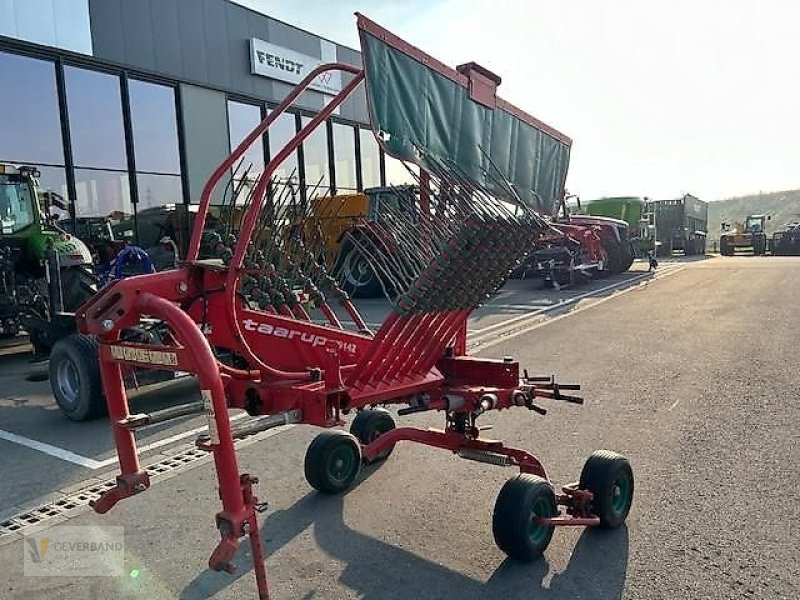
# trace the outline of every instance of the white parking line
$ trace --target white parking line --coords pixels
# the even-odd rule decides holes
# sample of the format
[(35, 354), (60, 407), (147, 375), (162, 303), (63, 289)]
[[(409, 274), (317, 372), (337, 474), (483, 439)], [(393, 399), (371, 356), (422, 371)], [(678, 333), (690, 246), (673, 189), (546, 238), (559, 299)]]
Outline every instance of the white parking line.
[[(498, 333), (496, 338), (489, 337), (488, 341), (479, 341), (473, 346), (468, 346), (470, 350), (477, 351), (481, 351), (505, 342), (520, 335), (524, 334), (572, 316), (611, 300), (619, 298), (620, 296), (639, 288), (636, 286), (630, 286), (619, 291), (619, 293), (601, 298), (590, 304), (541, 322), (534, 323), (528, 326), (523, 325), (521, 329), (505, 332)], [(683, 266), (681, 267), (663, 269), (658, 277), (653, 277), (652, 280), (656, 281), (677, 273), (682, 271), (687, 268)]]
[(91, 469), (97, 469), (101, 467), (99, 462), (64, 449), (3, 430), (0, 430), (0, 438), (7, 441), (33, 449), (65, 461)]
[[(119, 460), (116, 456), (100, 461), (74, 453), (68, 450), (3, 430), (0, 430), (0, 439), (14, 443), (43, 453), (59, 459), (68, 462), (93, 470), (98, 470), (114, 464)], [(202, 426), (173, 435), (138, 448), (139, 455), (208, 430), (207, 426)], [(244, 418), (247, 413), (239, 413), (230, 418), (231, 422)]]
[[(646, 272), (637, 276), (610, 284), (597, 289), (591, 290), (575, 296), (561, 300), (548, 306), (530, 311), (524, 314), (475, 330), (471, 330), (471, 333), (476, 336), (480, 336), (484, 334), (510, 325), (517, 322), (527, 320), (536, 315), (541, 314), (576, 303), (582, 299), (607, 291), (622, 287), (628, 284), (634, 283), (643, 279), (653, 277), (654, 273), (650, 272)], [(489, 303), (485, 306), (488, 308), (495, 306)], [(669, 267), (661, 271), (663, 272), (675, 267)]]

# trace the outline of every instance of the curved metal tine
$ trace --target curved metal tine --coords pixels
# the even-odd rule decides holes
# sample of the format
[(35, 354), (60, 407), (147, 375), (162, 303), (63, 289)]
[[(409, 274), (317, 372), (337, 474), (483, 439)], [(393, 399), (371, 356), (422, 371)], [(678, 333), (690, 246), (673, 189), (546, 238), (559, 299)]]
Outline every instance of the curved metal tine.
[(384, 219), (384, 223), (387, 229), (398, 231), (404, 236), (404, 243), (398, 245), (397, 251), (404, 260), (401, 263), (406, 274), (411, 277), (415, 276), (425, 267), (427, 260), (426, 249), (420, 242), (418, 238), (418, 232), (410, 229), (393, 215), (389, 215)]
[[(523, 208), (527, 217), (532, 218), (539, 226), (546, 227), (546, 222), (533, 210), (523, 202), (514, 188), (513, 184), (504, 176), (496, 164), (479, 144), (478, 148), (493, 170), (484, 170), (487, 176), (494, 182), (509, 191), (516, 201), (517, 205)], [(541, 197), (534, 190), (530, 190), (538, 197)]]
[[(230, 177), (223, 190), (222, 201), (219, 206), (220, 214), (220, 219), (222, 219), (225, 214), (227, 204), (229, 200), (233, 206), (234, 201), (234, 197), (236, 193), (235, 188), (235, 182), (236, 180), (233, 174), (240, 169), (244, 161), (243, 157), (232, 172), (232, 176)], [(225, 220), (223, 224), (224, 228), (224, 233), (226, 236), (232, 234), (232, 217)]]
[[(424, 260), (429, 261), (437, 254), (438, 246), (434, 243), (442, 238), (442, 232), (451, 230), (452, 222), (440, 218), (435, 215), (427, 215), (433, 218), (422, 219), (416, 224), (409, 223), (407, 217), (392, 206), (388, 205), (385, 207), (389, 214), (393, 216), (398, 221), (407, 225), (413, 233), (418, 234), (420, 229), (427, 234), (427, 238), (433, 242), (433, 244), (425, 244), (421, 236), (417, 235), (408, 236), (415, 243), (420, 255)], [(418, 211), (421, 210), (415, 194), (408, 190), (403, 190), (393, 186), (391, 191), (399, 197), (410, 197), (409, 201), (413, 201)]]
[[(288, 222), (283, 224), (285, 228), (288, 224), (288, 230), (282, 237), (283, 246), (281, 256), (285, 266), (282, 270), (282, 277), (290, 290), (294, 291), (295, 283), (302, 278), (302, 265), (303, 255), (305, 251), (301, 235), (288, 235), (296, 225), (303, 227), (306, 219), (306, 213), (311, 205), (307, 200), (298, 203), (296, 196), (292, 196), (291, 201), (285, 206), (285, 213), (282, 220)], [(308, 191), (306, 197), (318, 189), (322, 182), (322, 176), (310, 194)]]
[(275, 177), (270, 184), (271, 192), (270, 197), (270, 201), (265, 203), (259, 216), (260, 222), (269, 227), (269, 236), (263, 245), (263, 250), (266, 260), (271, 267), (278, 268), (274, 263), (276, 252), (280, 244), (280, 240), (281, 230), (278, 224), (284, 211), (284, 207), (291, 199), (295, 192), (289, 180), (285, 183), (276, 186), (277, 180)]
[[(396, 251), (406, 260), (398, 262), (406, 276), (413, 277), (424, 267), (427, 252), (419, 239), (419, 232), (401, 215), (395, 213), (394, 209), (387, 204), (385, 214), (378, 217), (378, 224), (382, 226), (386, 232), (399, 232), (402, 236), (402, 241), (396, 239)], [(412, 266), (416, 272), (409, 270)]]
[[(393, 235), (393, 240), (394, 247), (387, 253), (386, 248), (376, 245), (371, 236), (367, 236), (368, 243), (374, 246), (376, 258), (383, 259), (387, 265), (391, 266), (393, 274), (395, 279), (400, 279), (403, 283), (403, 290), (406, 289), (411, 282), (417, 275), (419, 271), (412, 269), (412, 265), (401, 259), (404, 256), (409, 256), (410, 246), (414, 237), (414, 233), (412, 232), (401, 222), (396, 224), (403, 228), (401, 237)], [(377, 239), (391, 233), (380, 225), (382, 224), (378, 222), (376, 223), (367, 223), (366, 227), (373, 232)]]
[[(395, 268), (389, 264), (387, 255), (382, 249), (377, 246), (370, 236), (354, 236), (348, 232), (345, 235), (362, 254), (372, 267), (384, 275), (396, 289), (405, 289), (409, 282), (401, 282), (395, 278)], [(383, 278), (379, 277), (378, 279), (385, 296), (390, 299), (391, 295), (389, 290), (386, 286)]]
[[(299, 245), (302, 241), (299, 236), (292, 236), (292, 240), (287, 240), (291, 243), (291, 247), (287, 247), (286, 255), (293, 264), (293, 268), (284, 277), (291, 288), (299, 274), (299, 268), (298, 253)], [(325, 176), (321, 176), (316, 184), (311, 190), (306, 192), (306, 202), (308, 206), (301, 208), (303, 217), (299, 219), (302, 224), (305, 220), (305, 213), (313, 203), (309, 199), (319, 190)]]

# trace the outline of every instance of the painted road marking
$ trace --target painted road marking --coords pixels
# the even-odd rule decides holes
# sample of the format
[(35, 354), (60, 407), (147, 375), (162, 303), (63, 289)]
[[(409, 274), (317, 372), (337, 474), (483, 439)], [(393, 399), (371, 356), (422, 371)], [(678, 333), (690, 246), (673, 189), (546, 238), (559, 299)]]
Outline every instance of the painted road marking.
[(91, 469), (95, 469), (99, 468), (99, 462), (64, 449), (6, 431), (0, 429), (0, 439), (8, 441), (49, 455), (65, 461)]
[[(483, 350), (504, 342), (515, 337), (561, 320), (597, 306), (605, 302), (618, 298), (622, 295), (639, 288), (641, 286), (632, 286), (619, 290), (618, 293), (599, 299), (587, 305), (549, 319), (515, 330), (499, 332), (495, 334), (497, 337), (488, 341), (479, 341), (473, 346), (469, 346), (473, 350)], [(682, 271), (688, 267), (684, 267), (670, 268), (662, 271), (660, 275), (651, 277), (650, 280), (657, 281)]]
[[(98, 470), (117, 463), (118, 456), (98, 461), (94, 459), (77, 454), (68, 450), (3, 430), (0, 430), (0, 439), (14, 443), (43, 453), (59, 459), (68, 462), (93, 470)], [(201, 426), (168, 437), (137, 448), (140, 454), (168, 445), (191, 436), (196, 435), (207, 430), (207, 426)], [(244, 418), (247, 413), (239, 413), (230, 418), (231, 422)]]
[[(617, 289), (642, 280), (655, 278), (656, 274), (651, 272), (646, 272), (640, 275), (604, 286), (595, 290), (591, 290), (573, 297), (561, 300), (549, 306), (531, 311), (525, 314), (514, 317), (489, 326), (471, 331), (472, 335), (482, 337), (487, 333), (503, 328), (515, 323), (529, 319), (538, 315), (574, 304), (585, 298), (599, 294), (606, 291)], [(676, 267), (669, 267), (662, 270), (661, 273), (672, 271)], [(487, 303), (487, 307), (494, 306)]]

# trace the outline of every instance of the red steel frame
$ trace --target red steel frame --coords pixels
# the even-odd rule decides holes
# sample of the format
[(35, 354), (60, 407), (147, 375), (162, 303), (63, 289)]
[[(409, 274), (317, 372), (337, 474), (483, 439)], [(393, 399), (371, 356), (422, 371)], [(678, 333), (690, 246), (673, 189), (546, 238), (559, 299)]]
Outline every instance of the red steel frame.
[[(265, 415), (295, 415), (293, 421), (326, 427), (343, 424), (340, 413), (374, 404), (423, 402), (419, 410), (445, 410), (478, 415), (486, 409), (485, 398), (493, 399), (487, 409), (502, 409), (520, 405), (520, 394), (531, 399), (537, 395), (532, 385), (522, 391), (517, 362), (466, 357), (466, 321), (469, 311), (405, 315), (391, 314), (374, 335), (343, 330), (329, 306), (321, 307), (331, 326), (318, 325), (303, 318), (244, 309), (237, 300), (236, 291), (246, 251), (274, 169), (361, 84), (365, 74), (353, 66), (338, 63), (318, 66), (257, 126), (213, 173), (203, 191), (186, 261), (176, 270), (127, 278), (110, 284), (76, 313), (80, 331), (97, 336), (100, 343), (100, 369), (121, 470), (116, 487), (103, 494), (93, 505), (96, 512), (105, 513), (120, 500), (145, 490), (149, 485), (148, 475), (140, 465), (121, 368), (127, 366), (186, 371), (198, 377), (209, 427), (208, 448), (213, 454), (223, 509), (215, 516), (221, 539), (208, 561), (212, 569), (233, 571), (232, 560), (242, 536), (249, 535), (260, 598), (269, 597), (256, 513), (258, 502), (251, 489), (256, 479), (239, 472), (228, 408), (244, 408)], [(336, 69), (353, 76), (338, 95), (269, 162), (253, 193), (253, 199), (242, 224), (233, 258), (227, 267), (198, 260), (201, 237), (214, 188), (249, 147), (319, 74)], [(398, 441), (412, 441), (457, 452), (476, 451), (501, 457), (524, 472), (547, 478), (544, 467), (532, 454), (479, 438), (477, 427), (459, 430), (449, 427), (443, 431), (402, 427), (389, 432), (363, 448), (363, 456), (370, 460)], [(558, 498), (572, 516), (541, 520), (553, 525), (597, 525), (597, 518), (587, 512), (591, 494), (567, 486)], [(121, 332), (137, 324), (143, 315), (165, 322), (173, 336), (158, 346), (120, 341)], [(247, 360), (250, 370), (235, 369), (216, 360), (213, 347), (229, 348)], [(354, 306), (345, 305), (360, 329), (366, 329)], [(200, 332), (199, 323), (210, 324), (210, 331)]]

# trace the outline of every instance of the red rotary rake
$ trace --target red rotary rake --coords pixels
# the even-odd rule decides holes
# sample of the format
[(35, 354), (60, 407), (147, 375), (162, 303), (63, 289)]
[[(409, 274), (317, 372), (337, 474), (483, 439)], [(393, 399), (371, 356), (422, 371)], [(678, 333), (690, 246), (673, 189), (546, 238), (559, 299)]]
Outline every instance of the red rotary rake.
[[(332, 495), (349, 489), (363, 464), (386, 459), (397, 442), (409, 441), (446, 449), (462, 458), (520, 469), (501, 489), (493, 515), (493, 534), (500, 548), (515, 559), (530, 560), (543, 553), (557, 525), (618, 527), (626, 519), (633, 496), (633, 476), (627, 460), (611, 452), (595, 452), (586, 463), (579, 482), (555, 491), (540, 461), (528, 452), (480, 437), (476, 419), (487, 411), (521, 406), (545, 415), (536, 398), (583, 402), (569, 392), (580, 386), (559, 384), (551, 377), (529, 377), (511, 357), (498, 360), (466, 356), (466, 320), (470, 312), (501, 286), (534, 240), (548, 226), (531, 207), (545, 207), (562, 193), (570, 140), (495, 96), (499, 78), (472, 63), (453, 71), (359, 15), (365, 70), (342, 64), (322, 65), (313, 70), (213, 173), (202, 194), (187, 259), (177, 270), (114, 281), (78, 311), (80, 331), (99, 340), (100, 368), (121, 469), (116, 485), (93, 504), (103, 514), (120, 500), (146, 490), (150, 479), (139, 463), (134, 433), (138, 428), (187, 414), (205, 413), (209, 431), (196, 442), (213, 454), (223, 509), (215, 516), (221, 539), (208, 561), (212, 569), (229, 571), (241, 537), (249, 536), (260, 598), (269, 597), (256, 514), (262, 506), (252, 491), (257, 479), (239, 472), (234, 444), (236, 438), (290, 422), (329, 428), (345, 424), (341, 416), (357, 410), (349, 432), (325, 430), (309, 445), (305, 460), (305, 478), (318, 491)], [(422, 167), (417, 187), (397, 189), (398, 201), (413, 204), (414, 211), (386, 210), (371, 231), (353, 240), (393, 294), (392, 313), (374, 334), (320, 260), (322, 235), (311, 226), (311, 191), (273, 177), (276, 169), (365, 79), (373, 129), (385, 151)], [(243, 154), (318, 75), (338, 71), (350, 76), (340, 93), (285, 146), (250, 185), (230, 185), (230, 203), (212, 206), (212, 192)], [(199, 379), (202, 401), (141, 414), (130, 414), (121, 372), (130, 367), (187, 371)], [(444, 430), (397, 427), (385, 404), (403, 404), (400, 415), (435, 410), (445, 412)], [(231, 426), (228, 409), (244, 409), (255, 418), (243, 425)], [(433, 130), (457, 112), (463, 119), (449, 129)], [(215, 212), (216, 231), (206, 229), (208, 211)], [(217, 257), (200, 258), (203, 247)], [(158, 335), (141, 334), (154, 326)], [(393, 101), (403, 110), (387, 110)], [(512, 213), (508, 199), (519, 205)]]

